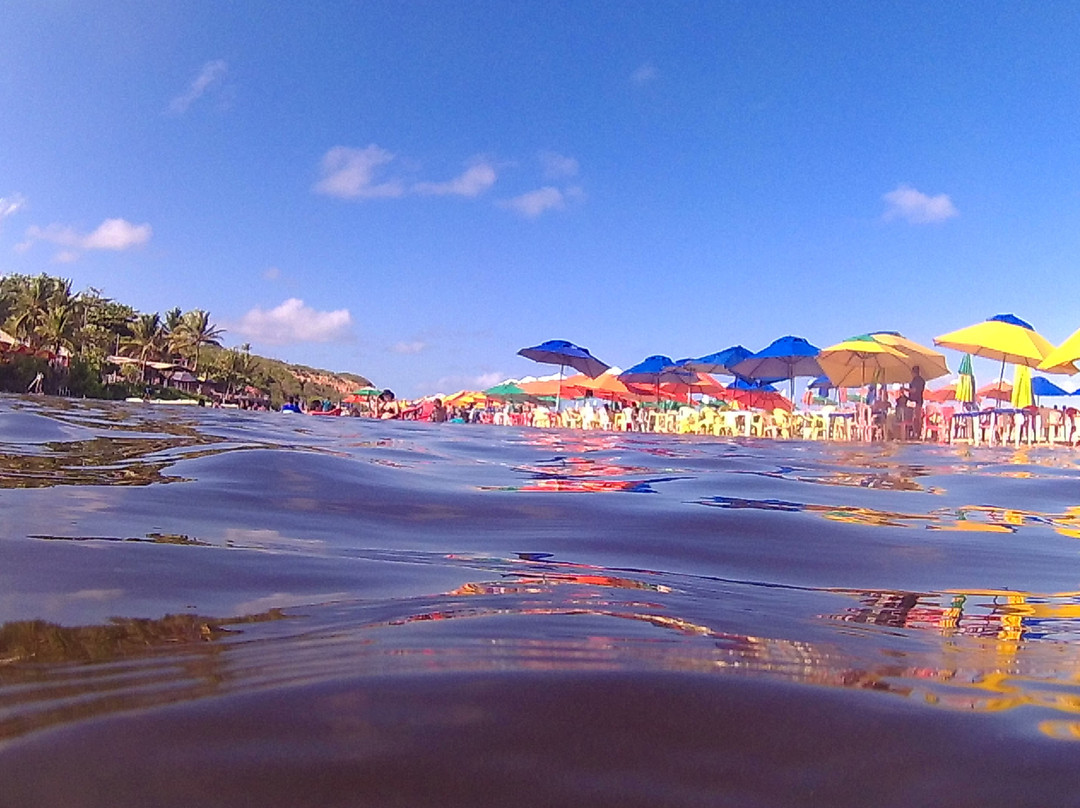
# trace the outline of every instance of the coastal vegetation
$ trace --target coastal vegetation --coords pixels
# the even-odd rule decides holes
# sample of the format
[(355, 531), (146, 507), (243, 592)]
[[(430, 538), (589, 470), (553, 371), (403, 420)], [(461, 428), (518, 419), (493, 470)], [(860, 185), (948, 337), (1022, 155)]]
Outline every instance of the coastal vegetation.
[[(217, 327), (208, 311), (202, 309), (182, 310), (177, 306), (165, 312), (143, 312), (106, 296), (95, 287), (74, 293), (70, 280), (42, 274), (37, 276), (10, 274), (0, 278), (0, 391), (26, 392), (40, 372), (43, 392), (83, 397), (120, 399), (136, 395), (166, 398), (197, 397), (209, 400), (262, 400), (277, 405), (291, 396), (339, 399), (353, 389), (372, 385), (361, 375), (321, 370), (252, 354), (248, 344), (225, 348), (221, 342), (226, 330)], [(187, 380), (182, 386), (174, 381), (178, 377)]]

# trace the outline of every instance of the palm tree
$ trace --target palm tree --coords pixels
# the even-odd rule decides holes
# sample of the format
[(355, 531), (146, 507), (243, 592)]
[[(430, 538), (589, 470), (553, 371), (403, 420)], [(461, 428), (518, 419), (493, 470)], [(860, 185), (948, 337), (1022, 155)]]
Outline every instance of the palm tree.
[(179, 307), (175, 307), (166, 312), (162, 325), (165, 335), (167, 349), (171, 355), (180, 355), (186, 344), (186, 336), (184, 332), (182, 311)]
[(145, 382), (147, 361), (160, 356), (165, 344), (165, 333), (158, 313), (152, 314), (141, 314), (135, 318), (131, 325), (132, 334), (127, 341), (128, 346), (137, 354), (142, 371), (142, 377)]
[(180, 326), (185, 346), (194, 351), (192, 371), (197, 373), (200, 347), (206, 345), (220, 346), (219, 337), (226, 331), (217, 328), (211, 323), (209, 313), (200, 309), (195, 309), (184, 314)]

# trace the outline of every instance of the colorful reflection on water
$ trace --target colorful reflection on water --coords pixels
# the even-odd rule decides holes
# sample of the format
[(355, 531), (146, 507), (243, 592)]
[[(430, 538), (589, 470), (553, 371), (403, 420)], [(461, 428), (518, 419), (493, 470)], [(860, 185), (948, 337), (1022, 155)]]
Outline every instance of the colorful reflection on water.
[[(1080, 474), (1073, 449), (1023, 451), (918, 446), (858, 447), (805, 442), (602, 434), (455, 425), (369, 423), (351, 419), (276, 419), (270, 414), (150, 412), (131, 407), (65, 403), (54, 407), (0, 399), (0, 757), (48, 729), (78, 727), (109, 716), (159, 717), (161, 708), (181, 709), (268, 692), (288, 701), (311, 683), (393, 678), (587, 674), (608, 678), (686, 677), (723, 693), (733, 680), (783, 688), (788, 702), (817, 707), (835, 696), (857, 717), (870, 697), (930, 713), (946, 735), (967, 715), (986, 716), (988, 729), (1020, 747), (1037, 739), (1065, 749), (1080, 738), (1080, 592), (1075, 572), (1080, 534)], [(783, 725), (788, 715), (766, 709), (760, 719)], [(834, 741), (823, 727), (817, 746)]]

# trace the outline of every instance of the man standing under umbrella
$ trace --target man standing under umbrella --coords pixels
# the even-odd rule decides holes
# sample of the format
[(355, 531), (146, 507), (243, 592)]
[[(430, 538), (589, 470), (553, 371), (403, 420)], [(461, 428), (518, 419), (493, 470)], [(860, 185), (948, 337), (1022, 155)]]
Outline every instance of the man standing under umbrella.
[(920, 366), (912, 366), (912, 378), (908, 386), (908, 399), (914, 404), (914, 412), (913, 435), (916, 440), (921, 440), (922, 436), (924, 392), (925, 388), (925, 381), (921, 375)]

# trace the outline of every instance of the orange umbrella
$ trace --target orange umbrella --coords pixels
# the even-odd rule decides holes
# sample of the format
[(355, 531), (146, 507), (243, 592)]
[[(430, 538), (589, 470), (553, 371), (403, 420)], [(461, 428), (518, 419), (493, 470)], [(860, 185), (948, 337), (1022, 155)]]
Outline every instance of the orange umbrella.
[(1000, 401), (1011, 401), (1013, 386), (1007, 381), (1000, 380), (986, 385), (978, 389), (977, 395), (982, 398), (988, 398)]
[(563, 391), (573, 397), (584, 397), (589, 394), (597, 398), (606, 399), (639, 400), (642, 396), (630, 388), (614, 375), (605, 373), (595, 378), (591, 378), (582, 373), (564, 380)]
[(956, 399), (957, 384), (954, 382), (937, 389), (924, 391), (924, 400), (933, 402), (940, 403)]

